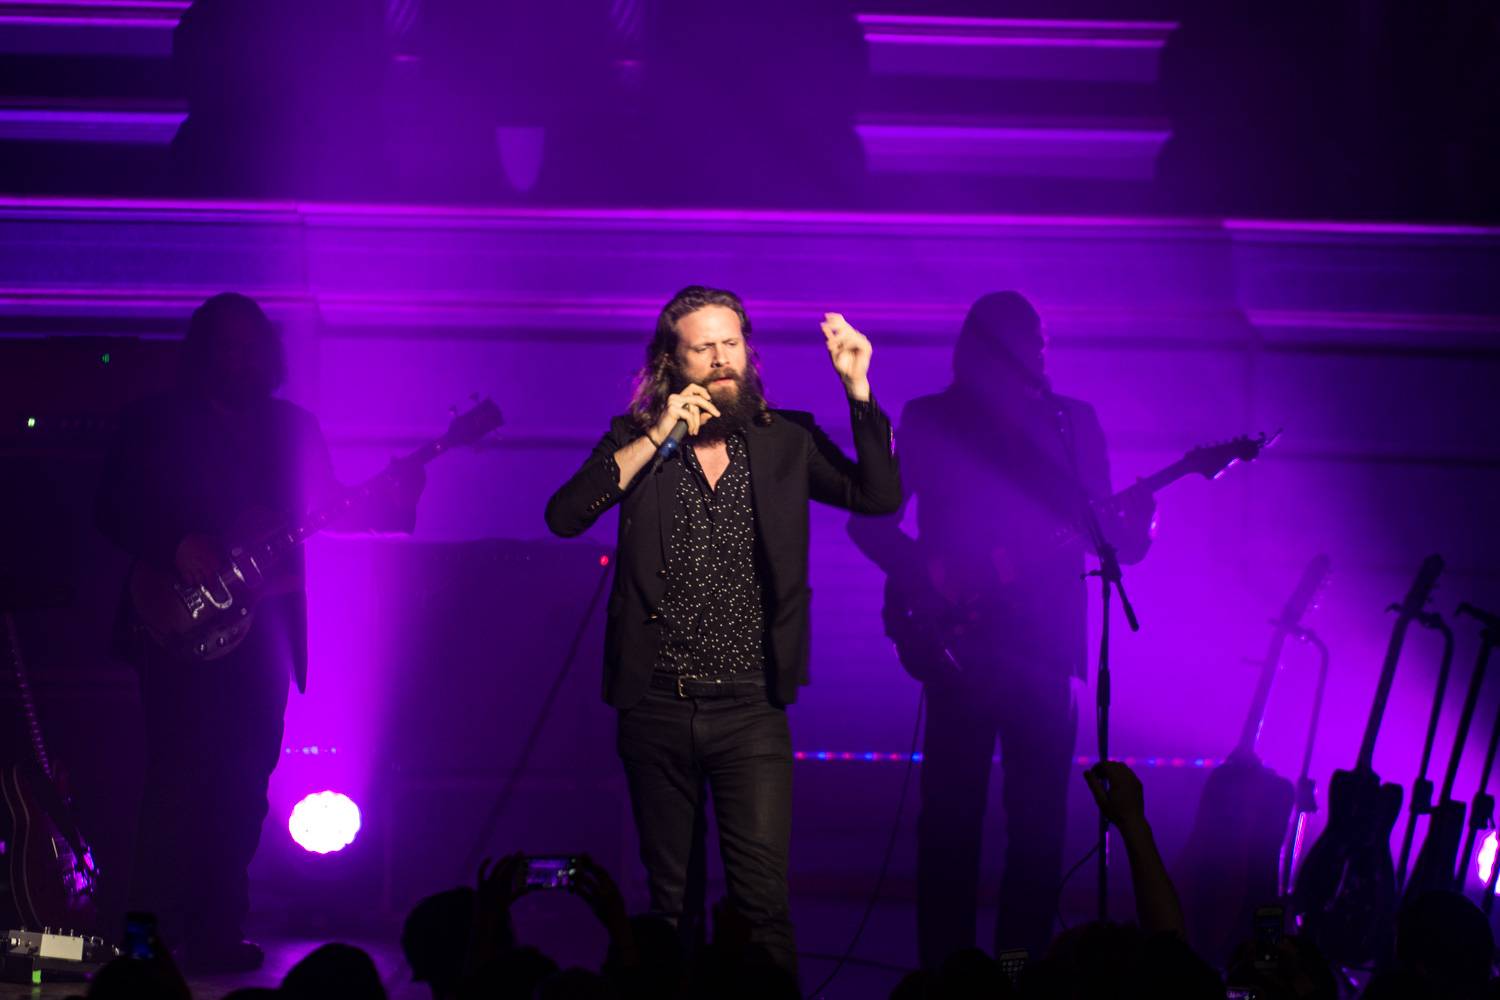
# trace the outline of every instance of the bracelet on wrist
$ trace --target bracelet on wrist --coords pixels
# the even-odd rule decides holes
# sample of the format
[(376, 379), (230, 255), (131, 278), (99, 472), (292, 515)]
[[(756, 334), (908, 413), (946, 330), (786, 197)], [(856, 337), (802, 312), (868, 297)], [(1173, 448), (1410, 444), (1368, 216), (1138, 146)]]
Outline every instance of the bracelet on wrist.
[(656, 448), (660, 448), (661, 446), (652, 436), (648, 430), (644, 435), (649, 442)]

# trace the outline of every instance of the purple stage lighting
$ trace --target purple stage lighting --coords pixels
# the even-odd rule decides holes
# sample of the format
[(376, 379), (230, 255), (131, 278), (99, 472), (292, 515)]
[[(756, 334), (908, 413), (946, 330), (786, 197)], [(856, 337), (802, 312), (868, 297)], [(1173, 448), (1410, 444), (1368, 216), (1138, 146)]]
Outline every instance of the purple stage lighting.
[[(1486, 835), (1481, 845), (1476, 862), (1476, 874), (1480, 883), (1486, 886), (1489, 882), (1496, 860), (1497, 850), (1500, 846), (1500, 835), (1493, 831)], [(1500, 896), (1500, 885), (1497, 885), (1496, 894)]]
[(339, 851), (351, 844), (359, 832), (361, 824), (359, 807), (347, 795), (329, 790), (306, 795), (293, 809), (287, 826), (293, 839), (309, 853), (327, 854)]

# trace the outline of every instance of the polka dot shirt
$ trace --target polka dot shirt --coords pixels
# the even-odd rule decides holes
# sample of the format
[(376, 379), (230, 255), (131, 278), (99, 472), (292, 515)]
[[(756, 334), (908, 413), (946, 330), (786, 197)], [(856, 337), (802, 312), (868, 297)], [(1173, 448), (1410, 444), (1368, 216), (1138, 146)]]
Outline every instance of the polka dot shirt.
[(658, 668), (694, 679), (731, 679), (761, 672), (765, 663), (765, 616), (762, 579), (757, 569), (754, 510), (751, 493), (750, 471), (743, 438), (736, 433), (726, 440), (730, 463), (712, 490), (691, 446), (678, 452), (687, 467), (677, 487), (667, 548), (667, 590), (659, 608), (663, 625)]

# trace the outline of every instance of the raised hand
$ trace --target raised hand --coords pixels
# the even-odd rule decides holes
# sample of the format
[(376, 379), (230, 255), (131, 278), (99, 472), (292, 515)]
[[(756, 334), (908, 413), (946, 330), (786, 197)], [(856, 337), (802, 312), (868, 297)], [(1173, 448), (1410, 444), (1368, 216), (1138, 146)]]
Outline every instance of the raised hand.
[(623, 926), (628, 926), (628, 916), (623, 895), (610, 875), (587, 854), (577, 857), (574, 876), (569, 890), (585, 902), (603, 925), (613, 933)]
[(1117, 761), (1103, 761), (1084, 772), (1084, 777), (1101, 811), (1108, 820), (1117, 827), (1124, 828), (1136, 823), (1143, 822), (1145, 818), (1144, 793), (1139, 779), (1129, 767)]
[(873, 347), (868, 338), (850, 325), (841, 313), (827, 312), (820, 327), (824, 334), (831, 361), (851, 399), (866, 401), (870, 398), (868, 375)]
[(525, 880), (527, 867), (524, 854), (514, 852), (493, 863), (488, 857), (482, 861), (479, 868), (476, 887), (478, 904), (481, 914), (507, 913), (513, 902), (528, 891)]

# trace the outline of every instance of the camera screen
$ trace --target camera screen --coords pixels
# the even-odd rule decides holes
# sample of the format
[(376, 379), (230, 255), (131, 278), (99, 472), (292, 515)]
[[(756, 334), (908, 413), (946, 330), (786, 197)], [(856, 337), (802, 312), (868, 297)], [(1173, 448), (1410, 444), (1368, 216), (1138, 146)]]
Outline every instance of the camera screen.
[(566, 888), (571, 885), (576, 863), (572, 857), (532, 857), (527, 859), (526, 885), (531, 888), (544, 889)]

